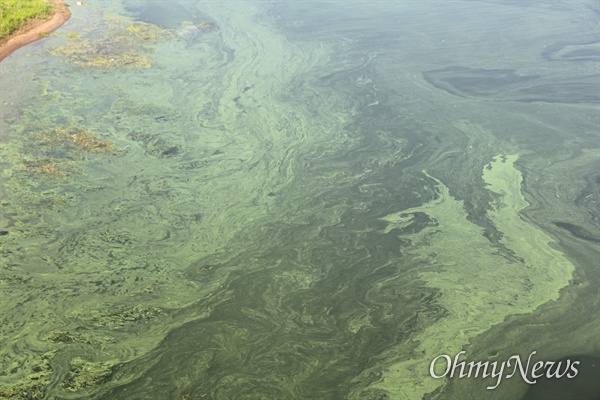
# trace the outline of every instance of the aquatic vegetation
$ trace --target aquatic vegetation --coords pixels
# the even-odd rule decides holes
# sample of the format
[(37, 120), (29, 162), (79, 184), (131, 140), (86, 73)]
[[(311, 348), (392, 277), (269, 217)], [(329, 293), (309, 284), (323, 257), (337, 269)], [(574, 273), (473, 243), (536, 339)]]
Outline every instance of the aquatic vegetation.
[(130, 323), (145, 321), (156, 318), (163, 313), (163, 309), (152, 307), (120, 305), (102, 309), (85, 309), (79, 314), (77, 316), (88, 323), (98, 327), (109, 327), (111, 328), (123, 326)]
[(31, 281), (32, 278), (30, 276), (8, 275), (0, 274), (0, 284), (25, 284)]
[(75, 357), (70, 362), (70, 370), (66, 378), (62, 383), (63, 388), (68, 391), (72, 392), (87, 388), (98, 386), (108, 381), (112, 373), (112, 365), (107, 363), (91, 363), (79, 357)]
[(65, 35), (57, 34), (52, 36), (65, 37), (70, 40), (63, 45), (50, 50), (51, 55), (64, 56), (68, 62), (90, 68), (99, 69), (143, 69), (152, 67), (150, 59), (146, 55), (158, 44), (173, 39), (178, 36), (188, 37), (194, 34), (214, 31), (217, 27), (211, 22), (203, 22), (197, 25), (190, 23), (184, 23), (178, 32), (165, 29), (153, 24), (143, 23), (132, 24), (125, 19), (106, 17), (102, 22), (103, 26), (85, 33), (70, 33)]
[(43, 147), (48, 154), (80, 153), (84, 152), (95, 153), (116, 154), (114, 155), (122, 154), (122, 150), (117, 149), (112, 141), (104, 140), (99, 139), (97, 134), (77, 126), (73, 126), (66, 128), (57, 128), (36, 133), (32, 136), (34, 143)]
[(202, 32), (208, 32), (213, 31), (216, 29), (216, 25), (214, 23), (210, 22), (203, 22), (197, 25), (196, 24), (197, 29)]
[(113, 155), (123, 155), (123, 150), (115, 147), (112, 141), (99, 139), (97, 134), (77, 126), (72, 126), (65, 128), (58, 128), (36, 132), (25, 139), (18, 154), (14, 155), (21, 171), (48, 178), (60, 179), (78, 173), (79, 170), (74, 160), (81, 159), (82, 154), (97, 153)]
[(162, 158), (165, 157), (173, 157), (179, 155), (183, 150), (180, 146), (170, 141), (161, 138), (157, 135), (151, 134), (145, 132), (133, 131), (128, 134), (128, 138), (138, 142), (148, 155)]
[(121, 245), (125, 245), (130, 244), (134, 241), (130, 234), (121, 232), (116, 232), (110, 229), (100, 233), (100, 239), (107, 243), (111, 243)]
[(17, 384), (8, 386), (0, 389), (0, 398), (5, 399), (33, 399), (31, 400), (43, 399), (45, 390), (50, 381), (49, 378), (45, 380), (39, 380), (32, 382), (29, 384)]
[(90, 339), (83, 334), (79, 332), (59, 331), (54, 331), (46, 337), (46, 339), (53, 342), (70, 343), (91, 343)]
[(50, 377), (52, 370), (50, 364), (51, 360), (57, 351), (51, 351), (42, 355), (29, 365), (31, 372), (20, 382), (12, 384), (3, 384), (0, 388), (0, 399), (31, 399), (33, 400), (45, 398), (45, 394), (47, 387), (51, 381)]
[(71, 344), (72, 343), (82, 343), (101, 346), (110, 343), (114, 343), (115, 339), (109, 336), (99, 335), (89, 331), (83, 332), (63, 330), (56, 330), (42, 336), (43, 339), (50, 342)]
[(2, 180), (2, 187), (12, 200), (3, 207), (2, 215), (9, 219), (11, 231), (24, 238), (47, 236), (50, 231), (40, 223), (44, 213), (64, 206), (70, 203), (74, 195), (65, 190), (67, 184), (71, 184), (74, 177), (80, 175), (85, 171), (84, 166), (98, 158), (93, 156), (119, 156), (125, 153), (124, 149), (117, 148), (112, 141), (102, 139), (99, 134), (73, 124), (72, 126), (49, 129), (38, 129), (31, 127), (24, 130), (18, 141), (7, 143), (1, 148), (3, 165)]
[(152, 51), (152, 46), (174, 37), (169, 31), (152, 24), (138, 23), (128, 26), (127, 21), (115, 18), (104, 22), (107, 26), (102, 29), (94, 30), (94, 35), (88, 32), (82, 35), (68, 34), (69, 41), (65, 44), (51, 50), (51, 54), (58, 56), (64, 56), (68, 62), (86, 67), (98, 69), (142, 69), (151, 67), (151, 61), (143, 54)]
[(64, 162), (58, 161), (54, 159), (44, 159), (40, 160), (24, 161), (21, 167), (24, 171), (30, 172), (39, 175), (44, 175), (53, 178), (62, 178), (66, 177), (69, 173), (73, 173), (75, 170), (72, 166)]
[(216, 26), (214, 23), (206, 21), (198, 24), (188, 21), (184, 21), (179, 28), (175, 31), (176, 35), (184, 39), (189, 40), (193, 40), (200, 35), (206, 33), (216, 30)]

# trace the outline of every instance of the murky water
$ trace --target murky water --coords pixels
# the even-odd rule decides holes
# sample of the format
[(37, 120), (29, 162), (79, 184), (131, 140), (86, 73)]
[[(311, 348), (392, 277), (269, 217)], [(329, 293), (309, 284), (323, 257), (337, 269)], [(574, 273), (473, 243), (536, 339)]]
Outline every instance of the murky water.
[[(0, 398), (219, 399), (519, 399), (566, 393), (583, 398), (598, 397), (598, 268), (600, 233), (598, 218), (599, 169), (598, 5), (592, 1), (279, 2), (105, 1), (72, 6), (73, 18), (55, 34), (20, 50), (0, 64), (2, 161), (0, 224)], [(516, 355), (538, 361), (580, 360), (581, 372), (576, 378), (550, 378), (530, 386), (517, 373), (490, 390), (497, 378), (432, 378), (429, 365), (440, 355), (456, 356), (463, 349), (466, 361), (503, 362)]]

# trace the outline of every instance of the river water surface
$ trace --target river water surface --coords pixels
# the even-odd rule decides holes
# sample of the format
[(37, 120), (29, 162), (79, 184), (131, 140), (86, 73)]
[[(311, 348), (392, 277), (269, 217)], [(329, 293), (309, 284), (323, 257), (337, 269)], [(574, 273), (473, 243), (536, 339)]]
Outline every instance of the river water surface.
[[(74, 16), (57, 32), (16, 52), (0, 64), (1, 102), (0, 147), (0, 399), (501, 399), (596, 398), (599, 394), (599, 210), (599, 9), (596, 1), (463, 0), (401, 1), (184, 1), (105, 0), (70, 6)], [(462, 360), (502, 363), (517, 355), (524, 361), (580, 361), (578, 377), (548, 378), (528, 385), (518, 372), (492, 389), (498, 378), (431, 377), (430, 364), (440, 355), (456, 356), (462, 350)]]

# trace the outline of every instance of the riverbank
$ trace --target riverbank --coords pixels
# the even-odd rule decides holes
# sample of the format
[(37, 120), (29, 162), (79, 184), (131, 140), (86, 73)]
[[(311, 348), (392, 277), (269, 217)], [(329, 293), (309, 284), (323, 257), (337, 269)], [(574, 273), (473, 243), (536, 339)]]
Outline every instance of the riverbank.
[(49, 33), (57, 29), (65, 23), (70, 18), (71, 13), (66, 3), (62, 0), (49, 0), (53, 3), (54, 11), (51, 16), (45, 19), (40, 19), (36, 18), (29, 20), (10, 35), (8, 37), (0, 39), (0, 62), (18, 49), (37, 40), (42, 38), (44, 34)]

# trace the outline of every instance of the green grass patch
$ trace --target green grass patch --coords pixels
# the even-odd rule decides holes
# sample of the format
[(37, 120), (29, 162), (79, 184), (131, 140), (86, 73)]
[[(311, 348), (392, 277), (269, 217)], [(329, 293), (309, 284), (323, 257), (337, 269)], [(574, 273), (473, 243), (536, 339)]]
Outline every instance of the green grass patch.
[(15, 30), (22, 25), (28, 20), (34, 18), (45, 18), (52, 12), (53, 8), (50, 2), (46, 0), (0, 0), (0, 39), (11, 34)]

